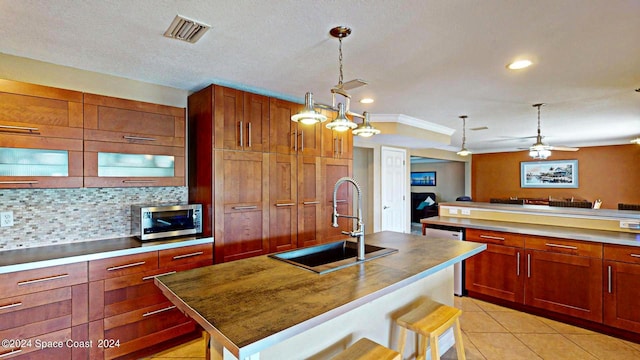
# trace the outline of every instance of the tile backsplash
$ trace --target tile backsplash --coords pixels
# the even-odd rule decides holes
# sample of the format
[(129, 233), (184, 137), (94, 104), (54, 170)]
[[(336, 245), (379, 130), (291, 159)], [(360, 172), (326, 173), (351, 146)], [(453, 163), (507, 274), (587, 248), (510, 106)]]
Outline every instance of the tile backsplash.
[(0, 212), (13, 211), (14, 225), (10, 227), (0, 227), (0, 251), (23, 248), (130, 236), (130, 208), (132, 204), (147, 204), (170, 203), (183, 204), (188, 202), (188, 187), (146, 187), (142, 188), (88, 188), (66, 189), (8, 189), (0, 190)]

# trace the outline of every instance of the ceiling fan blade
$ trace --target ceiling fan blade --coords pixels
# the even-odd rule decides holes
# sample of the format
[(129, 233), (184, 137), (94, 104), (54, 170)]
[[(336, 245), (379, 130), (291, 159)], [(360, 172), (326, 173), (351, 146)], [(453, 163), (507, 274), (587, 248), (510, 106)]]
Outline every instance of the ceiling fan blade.
[(365, 81), (361, 79), (354, 79), (343, 83), (343, 84), (342, 88), (345, 90), (349, 90), (357, 88), (362, 86), (366, 86), (368, 83)]
[(562, 146), (551, 146), (550, 148), (551, 150), (562, 151), (578, 151), (579, 149), (580, 148)]

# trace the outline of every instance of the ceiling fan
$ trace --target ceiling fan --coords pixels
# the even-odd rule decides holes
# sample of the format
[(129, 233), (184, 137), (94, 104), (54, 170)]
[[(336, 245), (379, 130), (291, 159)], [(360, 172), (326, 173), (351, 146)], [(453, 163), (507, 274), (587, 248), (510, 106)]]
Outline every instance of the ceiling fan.
[(533, 145), (529, 147), (529, 154), (532, 158), (537, 159), (543, 160), (547, 158), (551, 155), (551, 150), (564, 151), (578, 151), (580, 148), (561, 146), (555, 146), (545, 145), (542, 141), (543, 138), (541, 134), (540, 119), (540, 108), (546, 104), (543, 103), (536, 104), (531, 105), (537, 108), (538, 116), (538, 125), (537, 132), (536, 141)]

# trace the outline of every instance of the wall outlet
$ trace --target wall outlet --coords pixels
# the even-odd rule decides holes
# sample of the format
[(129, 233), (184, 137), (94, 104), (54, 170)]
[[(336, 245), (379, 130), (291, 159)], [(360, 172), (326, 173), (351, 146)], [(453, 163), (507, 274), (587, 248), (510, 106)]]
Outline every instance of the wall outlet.
[(461, 214), (464, 215), (469, 215), (471, 214), (471, 210), (469, 209), (461, 209)]
[(7, 211), (5, 212), (0, 212), (0, 227), (9, 227), (14, 225), (13, 215), (13, 211)]
[(458, 214), (458, 209), (456, 208), (449, 208), (448, 211), (449, 209), (449, 214), (453, 215)]

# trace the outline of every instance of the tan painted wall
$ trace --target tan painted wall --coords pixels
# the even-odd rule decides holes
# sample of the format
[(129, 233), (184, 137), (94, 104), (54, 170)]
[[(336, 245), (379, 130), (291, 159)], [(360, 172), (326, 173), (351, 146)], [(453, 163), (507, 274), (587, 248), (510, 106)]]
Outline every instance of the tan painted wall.
[(510, 197), (531, 198), (571, 198), (582, 199), (592, 201), (599, 199), (603, 200), (602, 208), (617, 209), (617, 203), (624, 203), (640, 204), (640, 145), (629, 144), (613, 146), (583, 147), (577, 152), (563, 152), (555, 151), (549, 160), (561, 160), (578, 159), (579, 187), (558, 189), (520, 188), (520, 162), (527, 161), (532, 161), (526, 151), (518, 152), (482, 154), (473, 155), (472, 170), (472, 196), (475, 202), (488, 202), (492, 198), (506, 198)]

